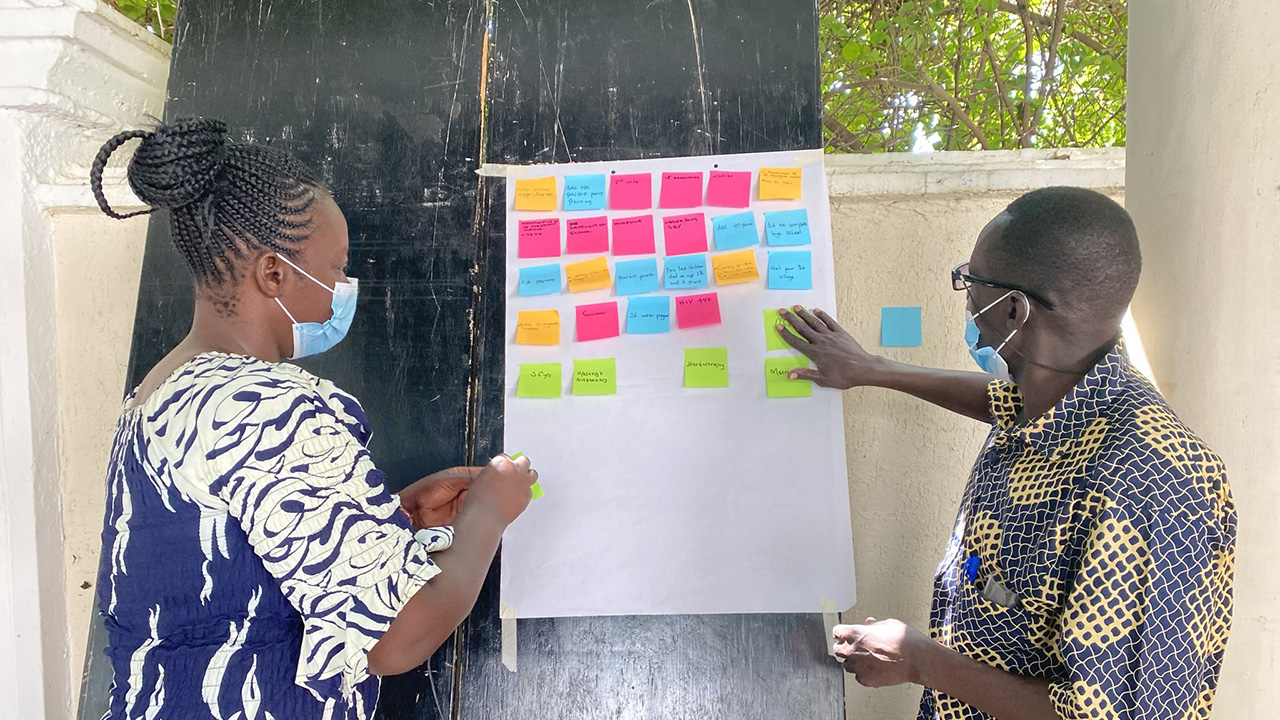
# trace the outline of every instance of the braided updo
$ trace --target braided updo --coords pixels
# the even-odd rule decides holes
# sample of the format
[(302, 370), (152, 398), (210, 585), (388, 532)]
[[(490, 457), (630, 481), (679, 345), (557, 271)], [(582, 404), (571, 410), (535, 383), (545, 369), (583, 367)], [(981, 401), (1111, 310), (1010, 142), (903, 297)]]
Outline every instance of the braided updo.
[[(213, 286), (237, 277), (236, 260), (246, 259), (253, 251), (272, 250), (292, 258), (310, 230), (309, 209), (324, 189), (310, 169), (286, 152), (262, 146), (228, 141), (226, 124), (216, 119), (180, 119), (151, 130), (132, 130), (118, 134), (105, 143), (96, 156), (90, 174), (91, 188), (101, 210), (110, 217), (122, 219), (164, 208), (169, 210), (173, 242), (201, 284)], [(108, 204), (102, 188), (102, 174), (112, 152), (136, 137), (142, 140), (127, 170), (128, 182), (136, 196), (152, 209), (125, 214), (116, 213)]]

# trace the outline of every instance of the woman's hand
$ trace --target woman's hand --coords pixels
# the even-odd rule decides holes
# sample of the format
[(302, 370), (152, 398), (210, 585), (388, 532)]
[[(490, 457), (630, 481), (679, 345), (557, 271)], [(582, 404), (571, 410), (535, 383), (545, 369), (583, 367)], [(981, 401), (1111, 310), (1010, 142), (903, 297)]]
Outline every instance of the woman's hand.
[(509, 524), (524, 511), (531, 499), (531, 485), (538, 480), (538, 472), (532, 469), (527, 455), (514, 460), (504, 454), (493, 458), (488, 465), (479, 472), (472, 483), (469, 493), (469, 504), (482, 504), (496, 512), (501, 522)]
[(454, 467), (428, 475), (399, 492), (402, 509), (406, 512), (415, 531), (425, 528), (452, 524), (461, 508), (471, 484), (485, 467)]

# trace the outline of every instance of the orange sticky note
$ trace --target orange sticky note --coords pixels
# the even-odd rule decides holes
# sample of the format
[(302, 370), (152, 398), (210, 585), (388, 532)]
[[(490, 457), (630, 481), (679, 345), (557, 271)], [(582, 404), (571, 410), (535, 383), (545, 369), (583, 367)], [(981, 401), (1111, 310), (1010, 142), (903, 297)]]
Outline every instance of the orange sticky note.
[(570, 292), (578, 292), (612, 287), (613, 282), (606, 258), (602, 256), (589, 260), (564, 265), (568, 286)]
[(802, 175), (802, 168), (777, 168), (761, 167), (759, 173), (759, 200), (780, 199), (800, 199), (802, 195), (801, 183)]
[(740, 251), (712, 256), (714, 272), (717, 284), (725, 285), (758, 280), (760, 276), (758, 272), (754, 248)]
[(558, 345), (560, 336), (560, 319), (558, 310), (539, 310), (535, 311), (519, 311), (518, 316), (515, 343), (520, 344), (549, 345)]
[(539, 211), (553, 211), (557, 209), (556, 193), (557, 189), (556, 179), (553, 175), (545, 178), (521, 179), (516, 180), (514, 210)]

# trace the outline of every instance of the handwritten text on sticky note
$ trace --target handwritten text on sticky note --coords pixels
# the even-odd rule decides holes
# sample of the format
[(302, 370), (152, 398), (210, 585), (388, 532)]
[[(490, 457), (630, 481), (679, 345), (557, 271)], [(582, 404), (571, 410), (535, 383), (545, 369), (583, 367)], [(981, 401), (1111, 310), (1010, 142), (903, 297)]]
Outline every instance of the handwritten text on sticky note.
[(561, 255), (560, 238), (560, 221), (557, 217), (552, 219), (521, 220), (518, 224), (518, 258), (533, 258), (556, 257)]
[(749, 206), (752, 172), (712, 171), (709, 175), (706, 201), (708, 205), (718, 207), (744, 208)]
[(767, 243), (772, 246), (803, 245), (811, 243), (811, 237), (807, 210), (802, 208), (793, 210), (769, 212), (765, 213), (765, 233)]
[(596, 210), (603, 210), (606, 204), (605, 175), (601, 174), (591, 175), (572, 175), (564, 177), (563, 209), (567, 211)]
[(706, 256), (700, 254), (665, 258), (664, 263), (664, 286), (669, 289), (689, 289), (706, 287), (708, 283), (708, 276)]
[(655, 254), (655, 244), (654, 223), (652, 214), (634, 217), (616, 218), (612, 219), (613, 251), (615, 255)]
[(780, 323), (784, 327), (784, 331), (795, 337), (800, 337), (786, 320), (781, 318), (777, 309), (768, 309), (764, 311), (764, 328), (767, 350), (788, 349), (792, 347), (778, 334), (777, 327)]
[(583, 359), (574, 361), (573, 395), (609, 395), (616, 394), (616, 362), (614, 358), (602, 358), (600, 359)]
[(670, 327), (671, 298), (666, 296), (651, 296), (649, 297), (633, 297), (628, 299), (627, 305), (626, 332), (630, 334), (651, 334), (668, 332)]
[(515, 180), (515, 190), (514, 209), (524, 211), (550, 211), (556, 209), (556, 178), (552, 176), (541, 178), (521, 179)]
[(802, 195), (801, 181), (802, 177), (802, 168), (779, 168), (761, 167), (759, 173), (759, 199), (763, 200), (778, 199), (800, 199)]
[(799, 379), (795, 380), (790, 380), (787, 373), (796, 368), (808, 368), (809, 364), (807, 358), (793, 356), (765, 358), (765, 373), (767, 398), (807, 397), (812, 395), (812, 381)]
[(720, 324), (721, 318), (720, 309), (717, 292), (694, 295), (676, 297), (676, 306), (677, 326), (682, 329), (709, 325)]
[(615, 264), (616, 290), (617, 295), (630, 295), (658, 291), (660, 284), (660, 280), (656, 258), (647, 258), (631, 261), (619, 261)]
[(690, 388), (716, 388), (729, 386), (728, 353), (724, 346), (714, 348), (686, 348), (684, 354), (684, 386)]
[(559, 263), (523, 268), (519, 269), (518, 295), (523, 297), (528, 296), (536, 296), (559, 293), (561, 289), (561, 268)]
[(569, 292), (580, 292), (611, 287), (612, 279), (605, 256), (589, 260), (567, 264), (565, 268)]
[(566, 221), (566, 254), (584, 254), (607, 253), (609, 249), (609, 234), (607, 217), (602, 216), (586, 218), (571, 218)]
[(755, 251), (751, 249), (713, 256), (712, 261), (717, 284), (725, 285), (751, 281), (759, 279), (758, 268), (756, 264)]
[(610, 302), (576, 306), (576, 324), (577, 340), (581, 342), (615, 337), (619, 336), (619, 322), (617, 301)]
[(702, 172), (668, 173), (663, 172), (662, 176), (659, 200), (659, 207), (664, 208), (691, 208), (700, 206), (702, 202), (703, 176)]
[(770, 251), (768, 255), (768, 288), (773, 289), (807, 290), (812, 288), (812, 271), (811, 252), (807, 251)]
[(609, 205), (612, 209), (631, 210), (652, 208), (651, 174), (647, 173), (640, 174), (616, 174), (610, 176), (610, 186)]
[(705, 217), (703, 213), (690, 213), (692, 214), (669, 216), (663, 219), (663, 226), (665, 254), (671, 256), (707, 252), (708, 247)]
[(730, 250), (759, 244), (759, 235), (756, 227), (754, 213), (749, 212), (719, 216), (712, 218), (713, 228), (713, 233), (717, 250)]
[(562, 389), (562, 368), (560, 363), (533, 363), (520, 365), (517, 392), (517, 397), (536, 398), (556, 398), (561, 397)]
[(560, 319), (558, 310), (535, 310), (531, 311), (519, 311), (515, 339), (516, 344), (553, 345), (559, 344), (560, 334)]

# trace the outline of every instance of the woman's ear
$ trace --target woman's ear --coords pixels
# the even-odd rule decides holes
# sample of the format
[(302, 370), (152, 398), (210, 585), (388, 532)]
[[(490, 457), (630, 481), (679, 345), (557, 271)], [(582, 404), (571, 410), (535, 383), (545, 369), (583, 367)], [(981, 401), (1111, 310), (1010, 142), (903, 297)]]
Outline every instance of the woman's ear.
[(257, 288), (265, 295), (270, 298), (276, 298), (281, 295), (289, 267), (275, 252), (269, 251), (260, 254), (255, 258), (251, 266), (251, 276)]

